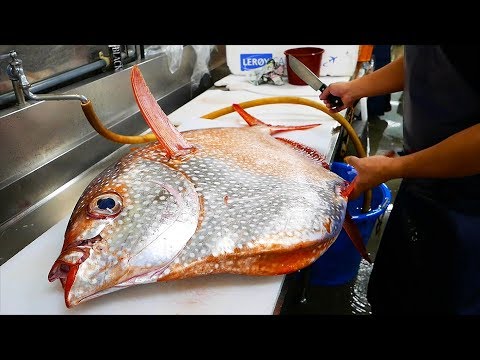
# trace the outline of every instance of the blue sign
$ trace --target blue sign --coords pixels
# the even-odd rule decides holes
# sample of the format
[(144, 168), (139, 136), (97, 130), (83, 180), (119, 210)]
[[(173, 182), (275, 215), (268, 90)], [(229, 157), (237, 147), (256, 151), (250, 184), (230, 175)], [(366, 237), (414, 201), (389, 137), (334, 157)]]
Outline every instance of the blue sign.
[(271, 53), (265, 53), (263, 54), (240, 54), (240, 57), (241, 71), (251, 70), (266, 65), (269, 60), (273, 58)]

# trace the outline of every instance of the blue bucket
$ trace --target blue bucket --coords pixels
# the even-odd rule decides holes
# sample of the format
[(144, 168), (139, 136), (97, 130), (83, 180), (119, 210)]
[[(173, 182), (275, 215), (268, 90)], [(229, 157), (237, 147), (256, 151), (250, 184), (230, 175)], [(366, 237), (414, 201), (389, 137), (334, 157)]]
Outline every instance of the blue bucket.
[[(328, 286), (341, 285), (350, 281), (357, 275), (361, 259), (361, 255), (355, 247), (343, 228), (336, 240), (324, 254), (311, 265), (311, 284), (315, 285)], [(391, 193), (389, 189), (384, 183), (372, 189), (371, 211), (362, 214), (363, 195), (356, 199), (348, 202), (347, 206), (347, 210), (360, 231), (366, 247), (372, 231), (377, 220), (386, 210), (391, 201)], [(357, 174), (355, 169), (351, 166), (345, 163), (337, 162), (333, 162), (331, 166), (331, 170), (343, 178), (348, 181), (352, 181)]]

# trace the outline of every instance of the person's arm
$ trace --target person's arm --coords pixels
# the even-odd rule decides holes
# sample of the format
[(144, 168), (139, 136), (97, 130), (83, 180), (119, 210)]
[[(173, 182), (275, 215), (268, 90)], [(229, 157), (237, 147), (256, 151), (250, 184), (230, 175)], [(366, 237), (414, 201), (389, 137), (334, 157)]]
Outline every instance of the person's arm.
[(405, 156), (392, 158), (379, 155), (362, 158), (351, 156), (345, 157), (345, 161), (356, 169), (358, 174), (354, 181), (355, 186), (350, 198), (354, 199), (366, 190), (373, 188), (386, 181), (397, 178), (448, 178), (461, 177), (480, 174), (480, 158), (478, 154), (480, 150), (480, 123), (453, 135), (435, 145), (420, 151)]
[[(403, 90), (404, 86), (404, 69), (403, 56), (400, 56), (399, 58), (377, 70), (369, 74), (348, 82), (339, 82), (331, 84), (327, 87), (319, 97), (332, 112), (338, 112), (348, 107), (352, 106), (355, 101), (363, 97), (377, 96), (391, 93)], [(328, 94), (332, 94), (341, 98), (344, 105), (333, 109), (327, 100)]]

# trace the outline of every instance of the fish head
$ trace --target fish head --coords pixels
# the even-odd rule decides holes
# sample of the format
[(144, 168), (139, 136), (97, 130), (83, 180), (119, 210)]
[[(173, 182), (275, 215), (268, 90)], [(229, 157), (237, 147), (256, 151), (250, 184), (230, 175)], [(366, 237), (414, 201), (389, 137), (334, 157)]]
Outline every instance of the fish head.
[(48, 276), (49, 281), (60, 280), (64, 289), (66, 307), (73, 307), (83, 301), (136, 284), (154, 282), (187, 243), (197, 228), (201, 211), (200, 200), (193, 183), (182, 173), (159, 162), (150, 161), (132, 153), (93, 179), (76, 204), (66, 229), (64, 243), (61, 253), (53, 265)]

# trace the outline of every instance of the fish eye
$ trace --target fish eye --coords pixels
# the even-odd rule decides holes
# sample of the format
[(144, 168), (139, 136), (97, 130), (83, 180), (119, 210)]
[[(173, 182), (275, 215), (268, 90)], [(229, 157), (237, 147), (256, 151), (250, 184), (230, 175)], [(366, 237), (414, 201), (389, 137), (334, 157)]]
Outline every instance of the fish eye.
[(87, 211), (88, 215), (94, 218), (100, 218), (113, 217), (117, 215), (122, 211), (123, 205), (122, 199), (119, 194), (113, 193), (104, 193), (93, 198), (88, 207)]
[(97, 204), (98, 208), (103, 210), (107, 209), (111, 209), (115, 207), (116, 203), (115, 204), (115, 200), (110, 197), (106, 198), (102, 198), (98, 200), (97, 199)]

